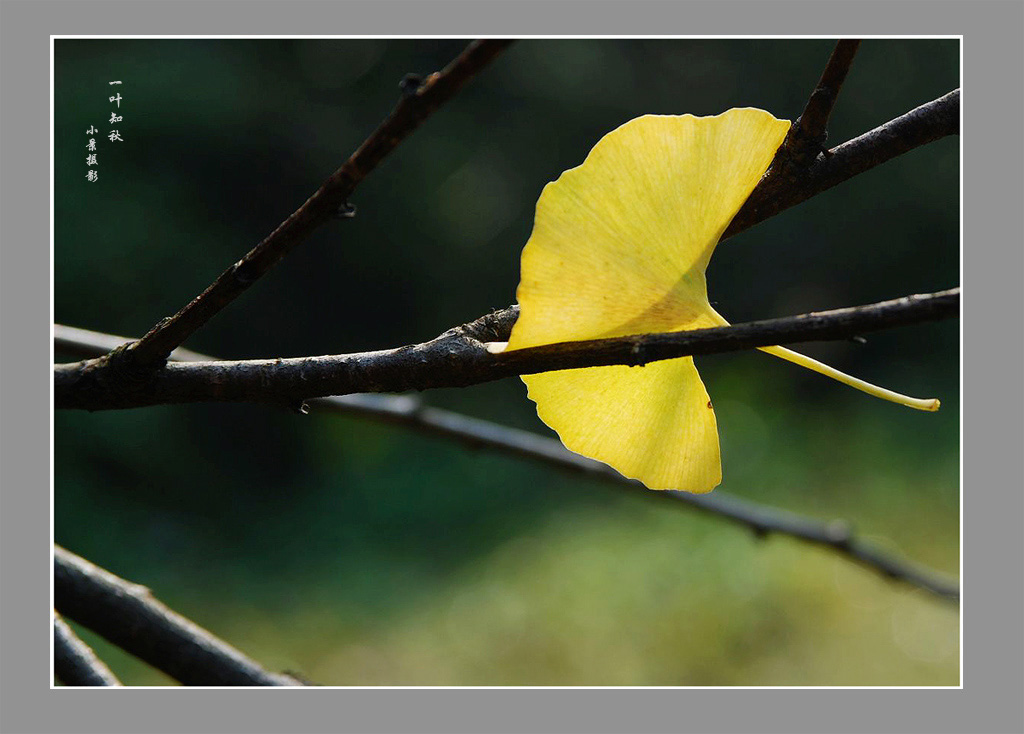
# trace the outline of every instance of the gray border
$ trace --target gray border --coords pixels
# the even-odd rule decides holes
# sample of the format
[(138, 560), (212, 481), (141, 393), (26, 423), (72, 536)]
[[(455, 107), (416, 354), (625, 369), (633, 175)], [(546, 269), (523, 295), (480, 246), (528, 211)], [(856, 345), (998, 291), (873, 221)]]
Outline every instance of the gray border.
[[(0, 635), (0, 730), (5, 732), (280, 731), (617, 731), (1024, 731), (1019, 692), (1024, 691), (1021, 570), (1024, 505), (1021, 459), (1024, 357), (1017, 328), (1022, 311), (1021, 140), (1024, 5), (1018, 2), (755, 3), (450, 3), (34, 2), (2, 2), (0, 78), (3, 93), (0, 306), (3, 339), (0, 548), (3, 611)], [(967, 115), (965, 119), (965, 407), (964, 416), (965, 555), (964, 690), (899, 691), (639, 690), (348, 690), (288, 692), (132, 690), (113, 703), (106, 692), (49, 690), (48, 550), (48, 300), (48, 34), (295, 34), (324, 32), (394, 34), (644, 34), (669, 30), (687, 33), (922, 34), (964, 34)], [(1011, 342), (982, 343), (986, 322), (1010, 325)]]

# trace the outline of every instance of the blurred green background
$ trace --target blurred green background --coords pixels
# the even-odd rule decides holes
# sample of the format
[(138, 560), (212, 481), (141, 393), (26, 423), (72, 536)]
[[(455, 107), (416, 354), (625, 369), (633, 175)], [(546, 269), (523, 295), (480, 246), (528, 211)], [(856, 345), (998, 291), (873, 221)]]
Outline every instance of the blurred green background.
[[(533, 464), (354, 417), (294, 414), (268, 406), (191, 405), (94, 414), (63, 411), (55, 415), (55, 540), (127, 579), (149, 585), (159, 598), (271, 668), (296, 671), (318, 683), (346, 685), (959, 685), (958, 607), (889, 581), (826, 551), (780, 536), (760, 541), (727, 522)], [(514, 301), (519, 258), (542, 186), (582, 160), (601, 135), (644, 113), (716, 114), (734, 106), (756, 106), (788, 120), (798, 116), (834, 45), (830, 40), (522, 40), (510, 48), (405, 142), (356, 191), (357, 217), (324, 227), (185, 345), (224, 358), (294, 356), (385, 348), (420, 341)], [(300, 205), (394, 107), (403, 74), (438, 71), (466, 45), (466, 40), (64, 40), (54, 43), (54, 319), (59, 323), (136, 337), (184, 304)], [(847, 518), (866, 537), (955, 577), (959, 564), (959, 323), (952, 321), (873, 334), (866, 342), (802, 344), (801, 350), (857, 376), (909, 394), (942, 398), (943, 410), (931, 415), (880, 401), (754, 351), (697, 359), (721, 429), (724, 481), (719, 490), (824, 519)], [(734, 322), (848, 306), (959, 284), (959, 139), (951, 136), (890, 162), (723, 243), (707, 272), (715, 309)], [(868, 40), (862, 46), (832, 117), (830, 144), (848, 139), (959, 86), (959, 43), (954, 40)], [(517, 379), (463, 389), (427, 392), (427, 403), (548, 435)], [(121, 92), (122, 143), (99, 142), (98, 182), (86, 183), (86, 128), (109, 129), (111, 89)], [(172, 681), (84, 632), (125, 683), (163, 685)]]

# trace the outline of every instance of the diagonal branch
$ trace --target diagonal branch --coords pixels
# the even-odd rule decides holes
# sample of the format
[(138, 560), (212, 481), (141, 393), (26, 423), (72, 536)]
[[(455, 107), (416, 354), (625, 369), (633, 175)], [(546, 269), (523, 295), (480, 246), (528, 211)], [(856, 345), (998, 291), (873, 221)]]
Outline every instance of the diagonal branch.
[(851, 178), (913, 149), (950, 135), (960, 134), (960, 90), (956, 89), (835, 148), (817, 157), (808, 168), (796, 170), (791, 166), (770, 170), (762, 179), (728, 227), (722, 238), (726, 239)]
[(257, 686), (296, 686), (302, 683), (289, 676), (269, 672), (234, 648), (165, 606), (153, 597), (147, 588), (125, 580), (58, 546), (54, 546), (54, 602), (59, 612), (101, 635), (106, 639), (186, 685)]
[[(315, 409), (344, 414), (357, 414), (377, 421), (406, 427), (458, 441), (472, 448), (485, 448), (509, 455), (541, 462), (563, 471), (574, 472), (598, 478), (622, 489), (640, 492), (646, 497), (663, 497), (747, 527), (759, 536), (782, 534), (835, 551), (887, 577), (913, 585), (950, 600), (960, 599), (956, 582), (942, 578), (930, 570), (887, 554), (858, 539), (844, 520), (824, 523), (792, 513), (733, 497), (721, 491), (706, 495), (696, 495), (680, 492), (653, 493), (602, 463), (569, 451), (556, 439), (423, 405), (416, 396), (356, 394), (312, 400), (309, 405)], [(128, 342), (127, 338), (58, 325), (54, 327), (55, 349), (85, 357), (105, 354), (113, 347)], [(465, 331), (482, 340), (498, 339), (511, 328), (510, 308), (489, 317), (465, 326)], [(207, 362), (213, 358), (178, 350), (177, 359)]]
[(476, 419), (441, 409), (423, 406), (416, 397), (361, 394), (313, 400), (310, 406), (332, 412), (361, 414), (376, 420), (415, 428), (433, 434), (459, 440), (472, 447), (489, 448), (507, 454), (542, 462), (561, 470), (579, 473), (605, 481), (622, 489), (640, 493), (644, 496), (690, 506), (746, 527), (759, 537), (775, 534), (789, 536), (813, 545), (823, 546), (886, 577), (920, 588), (950, 601), (959, 601), (959, 587), (956, 581), (948, 579), (925, 567), (890, 555), (856, 536), (847, 521), (822, 522), (804, 516), (739, 498), (720, 491), (702, 495), (671, 490), (652, 492), (637, 481), (626, 478), (607, 465), (567, 450), (558, 440)]
[(121, 686), (120, 682), (116, 677), (87, 644), (79, 638), (67, 623), (55, 612), (54, 617), (54, 672), (56, 679), (67, 686)]
[(827, 138), (827, 124), (836, 100), (860, 44), (861, 40), (839, 40), (831, 55), (821, 78), (810, 96), (803, 112), (793, 124), (786, 139), (777, 154), (773, 167), (790, 161), (803, 168), (808, 167), (822, 151), (822, 147)]
[[(60, 324), (53, 324), (53, 341), (55, 350), (66, 354), (84, 359), (99, 357), (137, 340)], [(212, 358), (184, 348), (180, 347), (171, 352), (168, 359), (172, 361), (210, 361)]]
[[(186, 363), (170, 363), (146, 380), (128, 380), (113, 353), (102, 358), (54, 366), (54, 407), (96, 410), (196, 402), (281, 402), (295, 405), (308, 398), (364, 392), (397, 392), (445, 387), (461, 387), (524, 374), (618, 364), (636, 366), (655, 361), (788, 343), (845, 338), (884, 328), (958, 317), (961, 292), (956, 288), (936, 293), (917, 295), (862, 306), (722, 327), (554, 344), (493, 354), (478, 337), (481, 321), (451, 330), (426, 343), (367, 353), (282, 359)], [(514, 309), (506, 309), (489, 320), (496, 325), (510, 327)]]
[(453, 96), (478, 72), (512, 42), (504, 40), (481, 40), (472, 43), (442, 71), (431, 75), (417, 89), (403, 84), (404, 95), (394, 110), (338, 170), (328, 178), (314, 194), (266, 238), (240, 260), (225, 271), (203, 292), (173, 316), (159, 322), (142, 339), (127, 350), (126, 357), (135, 368), (141, 371), (161, 366), (171, 351), (230, 303), (319, 227), (339, 215), (351, 215), (347, 199), (366, 176), (436, 109)]

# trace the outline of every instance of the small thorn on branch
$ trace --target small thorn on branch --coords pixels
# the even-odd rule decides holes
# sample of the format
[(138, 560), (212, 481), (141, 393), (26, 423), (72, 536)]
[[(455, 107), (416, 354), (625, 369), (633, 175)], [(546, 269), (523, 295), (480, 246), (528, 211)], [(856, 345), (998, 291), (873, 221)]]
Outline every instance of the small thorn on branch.
[(357, 215), (357, 207), (347, 200), (338, 207), (335, 213), (336, 218), (340, 219), (353, 218)]
[(256, 281), (259, 275), (255, 273), (249, 262), (244, 259), (235, 263), (231, 270), (235, 282), (241, 286), (246, 287)]
[(400, 82), (399, 86), (404, 96), (414, 96), (423, 84), (424, 80), (421, 74), (409, 73), (404, 76)]
[(757, 524), (749, 526), (755, 541), (760, 542), (766, 541), (770, 533), (768, 527), (762, 524)]
[(848, 548), (853, 539), (853, 531), (852, 526), (848, 521), (842, 520), (836, 520), (829, 523), (825, 529), (829, 543), (839, 548)]
[(291, 412), (301, 415), (308, 415), (310, 411), (308, 403), (305, 400), (299, 399), (288, 402), (288, 407)]

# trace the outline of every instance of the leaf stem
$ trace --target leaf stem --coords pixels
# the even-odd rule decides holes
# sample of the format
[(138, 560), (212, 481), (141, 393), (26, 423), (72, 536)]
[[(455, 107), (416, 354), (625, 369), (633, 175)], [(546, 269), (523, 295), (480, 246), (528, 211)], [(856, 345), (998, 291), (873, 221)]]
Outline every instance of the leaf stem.
[(875, 385), (851, 376), (805, 355), (780, 346), (758, 347), (759, 350), (806, 368), (878, 398), (923, 411), (938, 411), (941, 402), (935, 398), (924, 399), (910, 397)]

